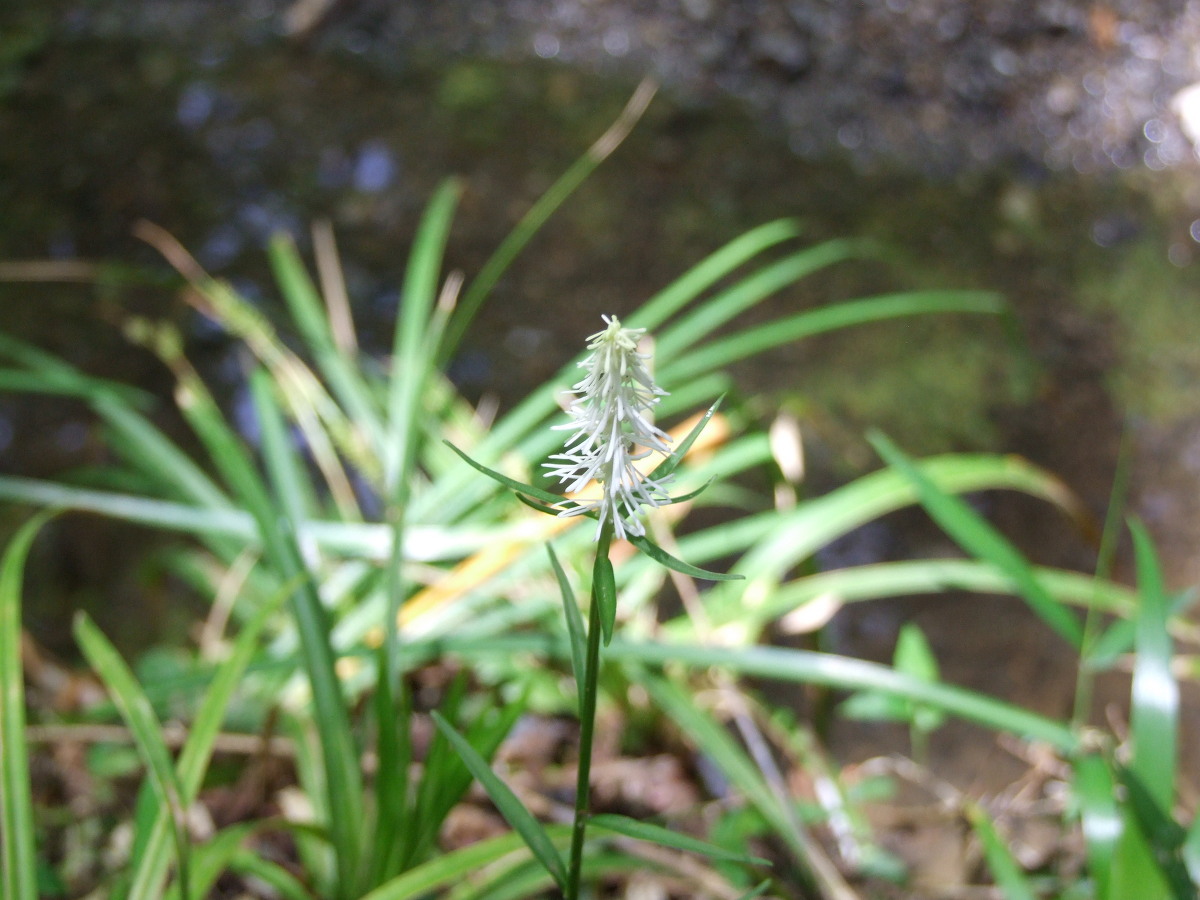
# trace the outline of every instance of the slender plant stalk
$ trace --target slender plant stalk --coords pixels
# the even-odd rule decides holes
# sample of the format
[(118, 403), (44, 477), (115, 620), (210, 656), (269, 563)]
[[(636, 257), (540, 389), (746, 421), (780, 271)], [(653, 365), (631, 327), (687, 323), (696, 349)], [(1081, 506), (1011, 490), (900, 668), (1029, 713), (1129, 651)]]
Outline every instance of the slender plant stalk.
[[(602, 633), (601, 607), (594, 582), (591, 595), (580, 713), (580, 741), (574, 816), (571, 839), (566, 900), (577, 900), (579, 893), (583, 850), (590, 799), (590, 778), (597, 698), (600, 649)], [(608, 555), (614, 529), (613, 523), (609, 521), (603, 527), (597, 543), (597, 554)]]

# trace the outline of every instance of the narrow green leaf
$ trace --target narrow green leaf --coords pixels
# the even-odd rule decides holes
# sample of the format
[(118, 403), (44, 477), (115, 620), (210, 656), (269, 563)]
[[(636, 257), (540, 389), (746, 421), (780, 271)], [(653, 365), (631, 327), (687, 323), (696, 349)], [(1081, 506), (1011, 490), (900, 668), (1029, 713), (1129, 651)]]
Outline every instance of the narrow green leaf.
[(301, 881), (280, 863), (266, 859), (257, 851), (244, 847), (239, 847), (230, 855), (229, 866), (230, 871), (250, 878), (266, 885), (273, 890), (275, 896), (288, 900), (314, 900), (314, 894), (309, 891)]
[(1110, 889), (1114, 862), (1124, 829), (1124, 819), (1117, 805), (1116, 785), (1106, 762), (1100, 755), (1086, 754), (1074, 760), (1074, 796), (1079, 806), (1083, 834), (1086, 846), (1089, 870), (1096, 884), (1096, 900), (1120, 900)]
[(997, 832), (988, 815), (977, 803), (968, 802), (966, 808), (967, 817), (981, 843), (990, 870), (997, 884), (1006, 900), (1036, 900), (1037, 895), (1024, 871), (1013, 856), (1006, 843)]
[(170, 492), (170, 499), (181, 499), (210, 508), (229, 508), (230, 500), (204, 471), (185, 453), (146, 418), (125, 404), (113, 398), (105, 397), (93, 402), (93, 408), (105, 421), (111, 434), (110, 441), (118, 447), (126, 460), (141, 472), (152, 477)]
[(443, 442), (449, 447), (470, 466), (501, 484), (513, 490), (549, 504), (559, 504), (565, 500), (563, 496), (512, 479), (475, 461), (463, 451), (448, 441)]
[(63, 379), (28, 371), (8, 369), (0, 369), (0, 393), (11, 393), (34, 394), (77, 398), (84, 393), (89, 393), (88, 386), (80, 382)]
[(584, 669), (586, 646), (586, 630), (578, 604), (564, 571), (551, 545), (547, 543), (547, 552), (560, 589), (570, 646), (572, 669), (576, 684), (580, 709), (583, 705)]
[(1137, 575), (1141, 601), (1136, 614), (1136, 649), (1132, 685), (1131, 712), (1131, 732), (1133, 752), (1130, 767), (1159, 806), (1168, 811), (1174, 804), (1178, 751), (1179, 689), (1171, 669), (1172, 642), (1168, 629), (1168, 605), (1160, 566), (1149, 534), (1139, 521), (1131, 519), (1129, 525), (1133, 537)]
[[(36, 376), (38, 380), (56, 393), (71, 394), (89, 400), (102, 397), (108, 397), (137, 408), (144, 409), (153, 407), (157, 399), (150, 393), (143, 389), (85, 374), (63, 360), (8, 334), (0, 333), (0, 357), (6, 357), (23, 366)], [(37, 383), (25, 382), (27, 389)]]
[(852, 695), (837, 706), (839, 715), (849, 720), (867, 721), (908, 722), (912, 715), (913, 709), (912, 704), (900, 698), (891, 695), (874, 692), (860, 692)]
[(715, 859), (761, 866), (771, 866), (768, 860), (742, 853), (737, 853), (677, 831), (621, 815), (611, 814), (597, 814), (589, 817), (589, 826), (639, 840), (705, 856)]
[(717, 411), (723, 399), (723, 395), (713, 403), (680, 443), (676, 447), (671, 454), (656, 466), (648, 477), (653, 480), (661, 480), (674, 472), (690, 448)]
[[(284, 586), (275, 596), (262, 605), (238, 633), (228, 656), (216, 669), (190, 729), (176, 766), (184, 803), (189, 804), (195, 800), (208, 767), (213, 748), (231, 699), (258, 648), (258, 638), (293, 586)], [(158, 806), (155, 810), (155, 819), (149, 829), (140, 859), (134, 861), (133, 877), (126, 900), (155, 900), (162, 896), (161, 887), (169, 861), (171, 819), (168, 808)]]
[(280, 234), (273, 237), (269, 246), (269, 257), (275, 277), (292, 315), (322, 373), (356, 428), (364, 429), (375, 453), (382, 455), (384, 440), (380, 405), (377, 401), (372, 386), (362, 373), (356, 359), (349, 358), (338, 349), (331, 334), (327, 312), (319, 294), (304, 267), (291, 236)]
[(244, 841), (262, 827), (260, 822), (246, 822), (229, 826), (219, 831), (205, 842), (193, 848), (192, 897), (181, 896), (179, 883), (174, 882), (164, 891), (151, 895), (157, 900), (190, 900), (194, 897), (208, 897), (218, 878), (226, 871), (230, 859)]
[[(741, 620), (748, 609), (752, 615), (761, 597), (769, 597), (789, 571), (801, 565), (819, 549), (840, 536), (891, 511), (915, 502), (918, 495), (914, 484), (897, 470), (883, 467), (829, 493), (801, 503), (788, 513), (775, 511), (748, 516), (718, 530), (713, 529), (679, 537), (680, 551), (689, 558), (713, 559), (745, 549), (732, 571), (746, 574), (746, 585), (719, 585), (709, 592), (705, 605), (713, 622)], [(1075, 500), (1056, 477), (1012, 455), (948, 454), (919, 461), (918, 468), (942, 490), (956, 493), (1003, 488), (1021, 491), (1055, 504), (1069, 512), (1076, 512)]]
[(1116, 769), (1118, 778), (1127, 793), (1129, 805), (1135, 812), (1144, 833), (1159, 856), (1175, 853), (1186, 841), (1186, 831), (1173, 819), (1171, 807), (1163, 807), (1151, 791), (1150, 787), (1133, 768), (1118, 763)]
[[(1150, 841), (1144, 833), (1136, 811), (1128, 804), (1123, 804), (1120, 809), (1123, 825), (1109, 882), (1109, 895), (1112, 900), (1124, 900), (1135, 897), (1139, 900), (1181, 900), (1180, 896), (1173, 890), (1152, 848)], [(1183, 895), (1182, 900), (1196, 900), (1194, 891)]]
[[(78, 488), (35, 479), (0, 476), (0, 499), (95, 513), (158, 528), (202, 535), (236, 538), (245, 543), (261, 544), (261, 536), (255, 518), (240, 509), (208, 509), (129, 494)], [(333, 552), (371, 559), (384, 559), (391, 552), (392, 538), (391, 529), (383, 524), (337, 521), (310, 521), (298, 523), (298, 536)], [(420, 561), (458, 559), (503, 536), (504, 529), (425, 526), (407, 529), (404, 550), (406, 559)]]
[(334, 835), (330, 834), (326, 825), (333, 815), (329, 805), (329, 792), (324, 774), (320, 738), (313, 715), (288, 713), (281, 715), (280, 730), (292, 739), (295, 752), (295, 766), (299, 784), (312, 807), (313, 827), (293, 833), (298, 858), (313, 884), (327, 896), (332, 898), (338, 894), (338, 884), (341, 879)]
[(188, 874), (189, 858), (186, 833), (184, 792), (179, 782), (167, 747), (162, 737), (162, 728), (148, 699), (138, 684), (132, 672), (111, 643), (86, 615), (81, 613), (75, 620), (75, 637), (85, 657), (105, 685), (134, 739), (158, 801), (168, 813), (168, 824), (175, 844), (179, 879), (183, 896), (188, 897)]
[[(440, 730), (435, 730), (427, 748), (425, 766), (418, 784), (409, 827), (400, 835), (405, 849), (401, 858), (405, 867), (421, 861), (424, 849), (432, 845), (443, 816), (456, 801), (460, 793), (469, 787), (472, 777), (462, 760), (453, 750), (447, 735)], [(440, 702), (439, 715), (451, 723), (458, 722), (468, 685), (465, 671), (460, 673), (450, 682)], [(490, 755), (480, 752), (484, 759), (491, 759)]]
[(752, 900), (763, 895), (771, 886), (770, 880), (764, 880), (749, 891), (739, 897), (738, 900)]
[[(300, 634), (305, 670), (313, 690), (314, 720), (321, 743), (323, 770), (323, 784), (328, 794), (329, 826), (337, 855), (339, 896), (349, 897), (354, 890), (353, 883), (361, 862), (364, 818), (362, 777), (359, 765), (359, 753), (335, 667), (335, 655), (331, 645), (327, 616), (312, 581), (306, 578), (291, 594), (291, 608)], [(304, 572), (296, 551), (292, 548), (293, 561), (285, 571), (292, 575)]]
[[(706, 758), (721, 771), (731, 784), (759, 812), (788, 847), (796, 861), (806, 870), (820, 880), (825, 873), (814, 866), (811, 837), (799, 820), (771, 788), (760, 770), (745, 751), (735, 741), (727, 729), (706, 712), (701, 710), (682, 687), (660, 677), (639, 672), (635, 679), (646, 688), (656, 705), (668, 715)], [(834, 888), (829, 895), (839, 896)]]
[[(473, 775), (458, 755), (452, 751), (445, 734), (438, 731), (427, 754), (426, 770), (421, 780), (415, 814), (407, 824), (418, 833), (412, 835), (411, 849), (404, 858), (406, 866), (422, 861), (436, 851), (436, 840), (446, 818), (470, 788)], [(526, 698), (522, 696), (498, 710), (488, 709), (464, 726), (464, 738), (485, 761), (491, 759), (527, 708)], [(454, 722), (460, 713), (462, 702), (467, 693), (468, 682), (465, 677), (454, 683), (449, 696), (443, 700), (441, 716), (447, 721)]]
[(533, 854), (552, 876), (561, 890), (566, 888), (566, 870), (562, 859), (545, 829), (521, 802), (512, 791), (492, 770), (485, 759), (436, 710), (431, 714), (439, 729), (451, 743), (471, 773), (483, 786), (503, 817), (520, 835)]
[(333, 342), (327, 318), (317, 289), (304, 267), (291, 235), (280, 232), (271, 237), (267, 250), (274, 277), (289, 308), (292, 318), (308, 346), (315, 349), (322, 349), (332, 346)]
[(674, 557), (644, 536), (627, 534), (626, 539), (650, 558), (670, 569), (691, 577), (714, 581), (733, 581), (743, 579), (742, 574), (718, 573), (696, 567)]
[(1013, 545), (958, 497), (944, 491), (879, 431), (868, 435), (872, 445), (888, 465), (901, 473), (915, 486), (922, 504), (937, 524), (968, 552), (989, 561), (1013, 581), (1030, 607), (1045, 623), (1078, 650), (1082, 644), (1082, 628), (1072, 613), (1046, 592), (1035, 576), (1031, 566)]
[[(193, 898), (207, 898), (221, 875), (230, 870), (241, 872), (247, 872), (246, 855), (254, 853), (244, 846), (248, 839), (263, 831), (281, 832), (290, 836), (299, 843), (305, 838), (312, 837), (313, 830), (310, 826), (273, 819), (262, 819), (227, 826), (193, 849)], [(294, 878), (279, 874), (279, 864), (265, 863), (272, 869), (256, 869), (255, 874), (265, 875), (265, 879), (284, 896), (297, 900), (313, 900), (314, 895), (301, 886)], [(177, 883), (173, 883), (164, 893), (156, 895), (156, 900), (182, 900)]]
[(973, 313), (998, 314), (1006, 308), (997, 294), (974, 291), (928, 291), (889, 295), (846, 302), (794, 315), (737, 333), (692, 350), (677, 359), (660, 363), (661, 381), (668, 386), (763, 352), (768, 349), (818, 334), (853, 326), (895, 318), (936, 313)]
[(438, 348), (432, 344), (429, 326), (438, 291), (438, 280), (447, 239), (461, 189), (458, 179), (447, 179), (439, 186), (423, 215), (408, 259), (401, 304), (394, 331), (392, 369), (388, 390), (387, 436), (385, 445), (384, 482), (390, 494), (407, 491), (418, 443), (421, 402), (430, 371), (436, 367), (435, 358)]
[(537, 200), (505, 238), (464, 290), (462, 300), (447, 330), (441, 361), (445, 362), (458, 346), (468, 326), (499, 279), (528, 243), (555, 211), (622, 142), (644, 111), (655, 91), (654, 82), (646, 81), (640, 85), (615, 121), (598, 140), (559, 177)]
[[(680, 642), (626, 642), (616, 638), (606, 652), (606, 660), (641, 663), (658, 667), (674, 665), (700, 669), (719, 667), (754, 677), (788, 682), (816, 684), (847, 691), (875, 690), (940, 708), (945, 712), (992, 729), (1012, 733), (1027, 740), (1045, 742), (1068, 756), (1080, 750), (1080, 737), (1067, 725), (989, 696), (942, 682), (930, 683), (898, 673), (890, 667), (838, 655), (767, 646), (720, 647)], [(467, 655), (533, 653), (569, 658), (567, 643), (546, 635), (512, 635), (501, 637), (455, 639), (443, 636), (427, 642), (414, 641), (407, 646), (414, 661), (451, 652)]]
[(668, 505), (673, 505), (688, 502), (698, 497), (711, 487), (716, 478), (711, 478), (699, 487), (684, 494), (675, 495), (671, 496)]
[[(378, 764), (374, 787), (377, 816), (372, 850), (369, 857), (370, 871), (368, 886), (378, 885), (403, 870), (410, 837), (414, 837), (419, 823), (405, 821), (410, 810), (409, 795), (409, 772), (412, 756), (411, 733), (412, 710), (410, 693), (407, 685), (401, 678), (393, 689), (391, 678), (377, 677), (372, 706), (377, 734), (376, 749)], [(387, 672), (386, 649), (382, 644), (376, 651), (377, 673)]]
[(931, 647), (920, 628), (914, 623), (910, 622), (903, 625), (898, 636), (894, 656), (894, 665), (897, 671), (928, 682), (937, 682), (940, 676), (939, 668)]
[[(431, 891), (462, 883), (463, 872), (477, 872), (501, 860), (527, 851), (527, 845), (519, 834), (513, 832), (476, 842), (458, 850), (442, 854), (395, 878), (366, 895), (362, 900), (415, 900), (428, 897)], [(563, 846), (569, 838), (569, 826), (551, 826), (546, 829), (552, 843)]]
[(1181, 852), (1187, 837), (1186, 831), (1171, 817), (1170, 809), (1161, 807), (1147, 786), (1132, 768), (1117, 764), (1117, 776), (1127, 795), (1126, 810), (1133, 822), (1128, 822), (1119, 848), (1116, 869), (1119, 875), (1114, 881), (1114, 894), (1121, 897), (1136, 896), (1148, 899), (1169, 896), (1175, 900), (1195, 900), (1195, 887), (1191, 882)]
[[(562, 510), (550, 506), (533, 499), (522, 493), (515, 493), (517, 500), (530, 508), (547, 515), (558, 516)], [(580, 513), (580, 515), (593, 519), (597, 518), (595, 513)]]
[(1200, 813), (1193, 817), (1191, 825), (1188, 829), (1182, 852), (1183, 860), (1189, 875), (1193, 883), (1200, 885)]
[(283, 413), (276, 399), (271, 378), (263, 368), (257, 368), (250, 374), (249, 383), (254, 409), (258, 419), (261, 438), (261, 453), (272, 484), (273, 494), (291, 522), (302, 522), (314, 515), (317, 501), (312, 494), (312, 485), (294, 446), (290, 441)]
[[(1013, 591), (1012, 583), (990, 563), (963, 559), (935, 559), (870, 564), (822, 572), (790, 581), (780, 586), (758, 606), (740, 611), (728, 610), (739, 621), (747, 619), (764, 623), (824, 596), (836, 597), (841, 604), (901, 596), (943, 592), (952, 590), (994, 594)], [(1126, 586), (1073, 572), (1037, 566), (1033, 575), (1057, 601), (1119, 615), (1128, 615), (1133, 611), (1136, 594)], [(727, 620), (712, 611), (710, 615), (716, 625)]]
[(727, 322), (732, 321), (765, 298), (823, 268), (861, 254), (869, 246), (863, 241), (839, 239), (800, 249), (778, 260), (770, 262), (682, 317), (679, 321), (664, 329), (656, 338), (656, 354), (663, 360), (682, 360), (692, 353), (695, 344)]
[(37, 871), (28, 751), (25, 735), (25, 699), (21, 649), (21, 597), (25, 563), (34, 538), (52, 514), (45, 511), (24, 524), (10, 542), (0, 563), (0, 774), (0, 895), (6, 900), (35, 900), (38, 896), (36, 878)]
[(737, 269), (774, 247), (797, 238), (802, 233), (800, 223), (794, 219), (779, 219), (755, 227), (736, 237), (695, 265), (669, 285), (654, 295), (629, 318), (629, 327), (644, 328), (653, 331), (710, 288), (731, 275)]
[(286, 508), (272, 498), (255, 465), (234, 430), (225, 421), (206, 387), (196, 377), (180, 382), (180, 407), (229, 485), (257, 522), (267, 561), (284, 580), (297, 580), (290, 602), (300, 639), (305, 670), (312, 688), (316, 724), (321, 741), (330, 818), (328, 822), (339, 865), (338, 897), (350, 897), (361, 859), (363, 789), (356, 745), (336, 670), (327, 612), (309, 575), (296, 539), (295, 524), (286, 514)]

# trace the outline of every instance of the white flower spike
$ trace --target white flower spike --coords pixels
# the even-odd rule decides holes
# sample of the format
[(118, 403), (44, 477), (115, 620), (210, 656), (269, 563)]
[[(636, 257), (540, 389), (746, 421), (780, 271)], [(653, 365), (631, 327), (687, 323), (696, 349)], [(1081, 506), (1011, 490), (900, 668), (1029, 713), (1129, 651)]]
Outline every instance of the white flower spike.
[(554, 428), (576, 430), (565, 443), (564, 452), (550, 457), (548, 477), (557, 477), (571, 494), (580, 491), (592, 481), (599, 482), (603, 491), (598, 498), (576, 500), (577, 505), (560, 512), (559, 516), (571, 516), (599, 510), (596, 540), (610, 521), (617, 538), (646, 533), (637, 516), (643, 507), (658, 507), (670, 501), (663, 484), (669, 479), (653, 480), (643, 474), (634, 463), (654, 452), (669, 454), (671, 438), (645, 417), (666, 393), (655, 384), (645, 365), (649, 355), (637, 352), (637, 343), (646, 330), (624, 328), (617, 317), (602, 316), (607, 328), (588, 337), (589, 356), (579, 364), (589, 374), (572, 389), (577, 398), (569, 410), (574, 421)]

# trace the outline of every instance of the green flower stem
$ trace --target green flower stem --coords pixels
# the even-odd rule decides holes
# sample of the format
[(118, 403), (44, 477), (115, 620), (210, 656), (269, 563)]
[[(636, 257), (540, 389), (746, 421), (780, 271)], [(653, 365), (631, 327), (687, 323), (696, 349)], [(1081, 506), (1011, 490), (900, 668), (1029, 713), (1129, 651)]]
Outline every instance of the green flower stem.
[[(591, 594), (583, 684), (580, 712), (580, 739), (577, 784), (565, 900), (577, 900), (579, 894), (583, 849), (590, 799), (590, 777), (597, 699), (600, 649), (602, 633), (601, 606), (597, 596), (597, 588), (594, 581)], [(613, 536), (614, 527), (611, 520), (604, 524), (597, 542), (597, 555), (607, 557)]]

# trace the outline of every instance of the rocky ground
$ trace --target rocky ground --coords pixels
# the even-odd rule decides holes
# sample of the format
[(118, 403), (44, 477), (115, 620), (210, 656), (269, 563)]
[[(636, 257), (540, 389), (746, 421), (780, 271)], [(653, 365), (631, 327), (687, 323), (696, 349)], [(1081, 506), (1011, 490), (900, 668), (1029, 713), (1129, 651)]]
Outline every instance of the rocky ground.
[[(607, 73), (653, 74), (698, 101), (724, 94), (744, 100), (785, 131), (795, 153), (813, 157), (837, 148), (863, 164), (903, 161), (922, 171), (940, 173), (1003, 163), (1055, 169), (1162, 168), (1190, 159), (1192, 146), (1178, 125), (1178, 92), (1200, 79), (1200, 2), (1059, 0), (1030, 4), (1014, 0), (874, 0), (862, 3), (774, 0), (722, 3), (711, 0), (460, 0), (396, 3), (389, 0), (259, 0), (240, 13), (245, 28), (288, 33), (299, 39), (393, 60), (424, 53), (478, 55), (519, 61), (541, 56)], [(163, 0), (122, 11), (120, 4), (95, 4), (77, 18), (80, 26), (185, 33), (209, 27), (214, 16), (207, 3)]]

